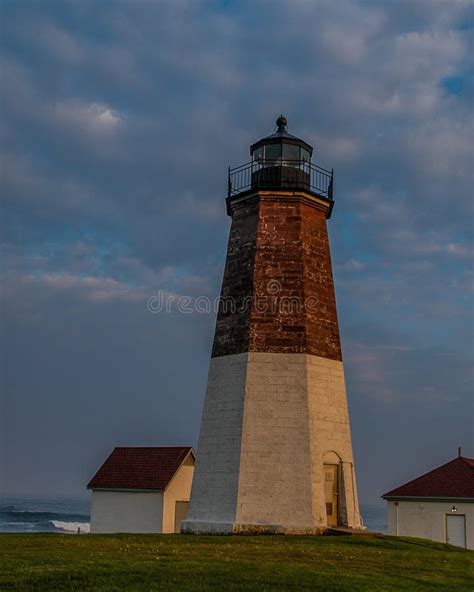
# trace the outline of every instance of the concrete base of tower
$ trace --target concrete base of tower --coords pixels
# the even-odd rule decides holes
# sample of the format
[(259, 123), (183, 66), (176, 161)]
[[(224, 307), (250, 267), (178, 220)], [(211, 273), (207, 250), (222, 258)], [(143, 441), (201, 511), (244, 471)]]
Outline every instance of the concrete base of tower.
[(212, 358), (204, 408), (188, 517), (183, 527), (183, 532), (249, 533), (266, 532), (272, 533), (319, 534), (331, 526), (361, 527), (353, 458), (342, 361), (332, 360), (306, 354), (249, 352)]
[(200, 521), (187, 520), (182, 522), (181, 531), (182, 534), (232, 534), (253, 535), (274, 534), (289, 535), (322, 535), (327, 529), (324, 527), (307, 527), (295, 525), (273, 525), (255, 524), (206, 522)]

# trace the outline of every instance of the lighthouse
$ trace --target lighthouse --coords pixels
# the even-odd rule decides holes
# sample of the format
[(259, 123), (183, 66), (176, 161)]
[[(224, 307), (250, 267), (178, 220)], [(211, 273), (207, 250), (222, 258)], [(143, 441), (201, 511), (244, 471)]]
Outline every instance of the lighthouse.
[(287, 132), (287, 119), (281, 115), (276, 122), (276, 131), (250, 146), (250, 163), (229, 170), (228, 180), (227, 211), (232, 220), (201, 425), (188, 518), (183, 523), (182, 532), (211, 533), (263, 533), (320, 534), (330, 527), (361, 528), (344, 373), (327, 228), (334, 204), (334, 173), (315, 164), (312, 146)]

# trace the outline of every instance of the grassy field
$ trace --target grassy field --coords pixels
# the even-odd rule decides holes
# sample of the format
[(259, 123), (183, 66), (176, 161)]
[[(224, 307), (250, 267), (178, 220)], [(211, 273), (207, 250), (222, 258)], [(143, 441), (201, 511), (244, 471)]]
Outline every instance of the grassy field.
[(333, 537), (235, 536), (149, 535), (76, 535), (0, 534), (0, 590), (42, 591), (140, 591), (260, 591), (368, 591), (373, 592), (394, 591), (474, 591), (474, 552), (416, 539), (398, 539), (387, 537), (363, 537), (349, 536)]

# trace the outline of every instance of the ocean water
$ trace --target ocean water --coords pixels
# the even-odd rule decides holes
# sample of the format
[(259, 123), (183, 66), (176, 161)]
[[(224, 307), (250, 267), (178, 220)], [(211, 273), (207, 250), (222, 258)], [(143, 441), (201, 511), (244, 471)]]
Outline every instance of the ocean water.
[[(0, 532), (40, 532), (73, 533), (88, 533), (90, 529), (90, 499), (56, 498), (8, 498), (2, 497), (0, 501)], [(370, 530), (387, 533), (386, 517), (386, 507), (381, 504), (373, 505), (361, 504), (361, 512), (365, 526)]]
[(90, 499), (60, 498), (18, 498), (0, 497), (0, 532), (26, 532), (30, 533), (37, 532), (77, 533), (79, 528), (80, 533), (88, 533), (90, 529)]
[(387, 508), (385, 503), (380, 503), (376, 504), (360, 504), (360, 510), (364, 524), (369, 530), (386, 534), (388, 533), (387, 520)]

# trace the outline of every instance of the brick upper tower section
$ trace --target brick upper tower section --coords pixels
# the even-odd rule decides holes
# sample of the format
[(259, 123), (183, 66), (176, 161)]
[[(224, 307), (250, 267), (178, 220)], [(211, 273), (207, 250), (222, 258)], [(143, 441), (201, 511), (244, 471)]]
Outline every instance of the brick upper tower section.
[(341, 361), (342, 357), (326, 220), (329, 208), (328, 203), (304, 191), (282, 190), (258, 191), (228, 202), (232, 221), (212, 355), (216, 357), (247, 352), (304, 353)]

